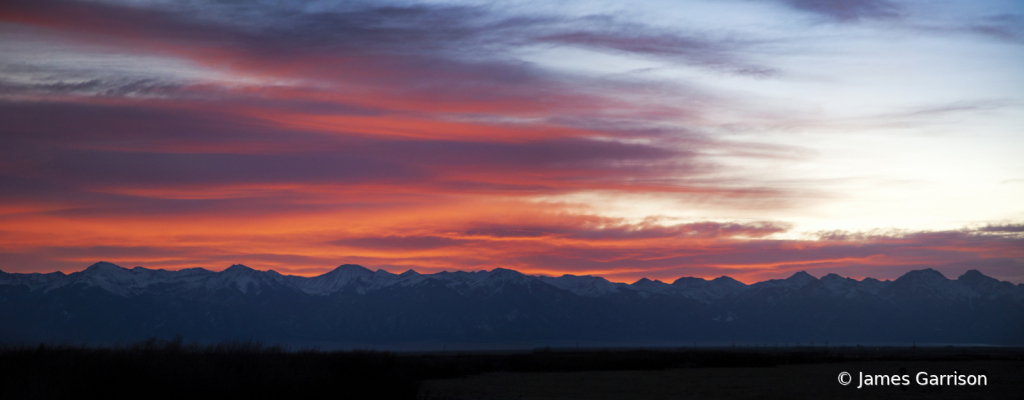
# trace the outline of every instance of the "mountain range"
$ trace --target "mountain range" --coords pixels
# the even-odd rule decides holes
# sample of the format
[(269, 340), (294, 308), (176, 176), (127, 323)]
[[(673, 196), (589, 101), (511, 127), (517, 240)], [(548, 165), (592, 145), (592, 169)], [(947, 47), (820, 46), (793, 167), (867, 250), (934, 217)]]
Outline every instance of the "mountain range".
[(725, 276), (710, 280), (685, 276), (671, 283), (644, 279), (631, 284), (611, 282), (598, 276), (533, 276), (506, 269), (487, 271), (420, 274), (412, 270), (398, 274), (346, 264), (318, 277), (291, 276), (234, 265), (218, 273), (200, 268), (172, 271), (122, 267), (102, 261), (76, 273), (21, 274), (0, 272), (0, 341), (14, 343), (58, 342), (103, 343), (180, 335), (190, 340), (254, 339), (279, 343), (352, 343), (385, 344), (420, 342), (477, 343), (631, 343), (760, 343), (907, 344), (916, 343), (1024, 345), (1024, 285), (1000, 281), (972, 269), (953, 281), (932, 269), (914, 270), (892, 281), (867, 278), (860, 280), (830, 274), (818, 279), (805, 272), (748, 285)]

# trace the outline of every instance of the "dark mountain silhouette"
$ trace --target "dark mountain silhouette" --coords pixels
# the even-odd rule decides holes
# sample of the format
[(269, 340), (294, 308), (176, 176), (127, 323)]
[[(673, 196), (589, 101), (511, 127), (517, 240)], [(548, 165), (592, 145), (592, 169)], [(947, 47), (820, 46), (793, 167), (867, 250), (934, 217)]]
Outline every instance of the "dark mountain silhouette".
[(616, 283), (592, 276), (539, 277), (499, 268), (491, 271), (420, 274), (410, 270), (399, 275), (346, 264), (318, 277), (285, 276), (273, 271), (258, 271), (238, 264), (218, 273), (199, 268), (174, 271), (123, 268), (103, 261), (80, 272), (40, 274), (0, 273), (0, 342), (72, 341), (77, 343), (127, 341), (151, 337), (169, 338), (179, 334), (191, 340), (209, 341), (243, 338), (282, 343), (392, 343), (417, 342), (508, 343), (620, 343), (640, 346), (646, 343), (788, 343), (897, 343), (1024, 344), (1024, 286), (999, 281), (973, 270), (952, 281), (933, 269), (912, 271), (893, 281), (856, 280), (831, 274), (819, 279), (801, 271), (790, 277), (747, 285), (726, 276), (710, 280), (688, 277), (669, 283), (644, 279), (632, 284)]

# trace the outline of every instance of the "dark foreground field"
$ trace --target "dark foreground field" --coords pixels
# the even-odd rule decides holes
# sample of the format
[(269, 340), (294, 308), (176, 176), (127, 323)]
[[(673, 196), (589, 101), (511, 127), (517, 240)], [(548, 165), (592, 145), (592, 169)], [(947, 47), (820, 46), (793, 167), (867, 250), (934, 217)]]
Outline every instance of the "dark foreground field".
[[(149, 341), (125, 346), (98, 348), (63, 346), (9, 346), (0, 348), (0, 399), (79, 398), (96, 395), (112, 398), (250, 398), (301, 397), (412, 399), (634, 399), (804, 398), (809, 399), (878, 398), (1023, 399), (1024, 393), (1024, 349), (979, 347), (904, 348), (844, 347), (839, 348), (763, 349), (545, 350), (509, 353), (395, 353), (368, 351), (325, 352), (313, 350), (291, 351), (254, 342), (230, 342), (206, 346), (175, 341)], [(955, 370), (961, 374), (986, 375), (987, 386), (922, 386), (914, 383), (916, 373), (948, 374)], [(909, 386), (879, 386), (858, 388), (860, 373), (875, 375), (907, 374), (911, 381)], [(837, 378), (844, 370), (854, 377), (850, 386), (840, 385)]]

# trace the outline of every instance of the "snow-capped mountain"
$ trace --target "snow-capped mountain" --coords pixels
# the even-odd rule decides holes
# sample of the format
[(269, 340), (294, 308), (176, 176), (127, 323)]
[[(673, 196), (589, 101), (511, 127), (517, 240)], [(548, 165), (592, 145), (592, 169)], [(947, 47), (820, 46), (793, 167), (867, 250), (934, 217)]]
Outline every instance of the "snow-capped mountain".
[(598, 297), (612, 293), (620, 293), (619, 286), (625, 284), (617, 284), (600, 277), (596, 277), (588, 275), (580, 276), (566, 274), (560, 277), (553, 277), (539, 276), (538, 279), (545, 283), (581, 296), (592, 297)]
[(969, 285), (956, 281), (949, 280), (939, 272), (929, 268), (929, 269), (910, 271), (883, 288), (879, 292), (879, 296), (887, 299), (904, 297), (908, 299), (912, 297), (941, 300), (966, 300), (973, 297), (983, 296)]
[(850, 278), (842, 277), (836, 274), (828, 274), (820, 279), (823, 284), (831, 291), (837, 295), (849, 298), (856, 298), (862, 296), (870, 296), (877, 295), (879, 291), (890, 283), (889, 281), (881, 281), (871, 278), (866, 278), (860, 281)]
[(533, 276), (506, 269), (421, 274), (411, 270), (398, 274), (346, 264), (318, 277), (285, 276), (273, 271), (258, 271), (239, 264), (218, 272), (198, 268), (174, 271), (124, 268), (102, 261), (79, 272), (40, 274), (0, 273), (0, 341), (51, 340), (108, 341), (180, 334), (198, 339), (251, 338), (279, 341), (500, 341), (575, 340), (628, 341), (749, 341), (918, 342), (1024, 344), (1024, 286), (999, 281), (972, 270), (952, 280), (931, 269), (912, 271), (893, 281), (857, 280), (830, 274), (819, 279), (805, 272), (749, 285), (724, 276), (711, 280), (684, 276), (670, 283), (645, 279), (627, 285), (592, 276)]
[(732, 278), (726, 276), (722, 276), (709, 281), (700, 278), (688, 277), (679, 278), (671, 284), (675, 289), (669, 293), (682, 297), (690, 298), (705, 303), (710, 303), (717, 300), (740, 293), (748, 288), (748, 286)]
[(307, 294), (324, 295), (339, 291), (344, 287), (354, 284), (368, 285), (372, 287), (384, 282), (390, 282), (395, 275), (379, 269), (376, 273), (359, 265), (345, 264), (325, 274), (311, 278), (296, 276), (288, 276), (287, 278), (290, 283)]

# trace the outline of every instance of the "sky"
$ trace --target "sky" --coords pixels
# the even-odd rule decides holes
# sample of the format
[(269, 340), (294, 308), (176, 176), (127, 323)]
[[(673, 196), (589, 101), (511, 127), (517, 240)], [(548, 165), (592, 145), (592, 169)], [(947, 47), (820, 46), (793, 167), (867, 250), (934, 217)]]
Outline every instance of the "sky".
[(9, 0), (0, 3), (0, 270), (7, 272), (74, 272), (102, 259), (126, 267), (223, 269), (234, 263), (308, 277), (348, 263), (394, 272), (514, 269), (527, 274), (602, 276), (615, 282), (729, 275), (746, 283), (787, 277), (798, 271), (893, 280), (910, 270), (933, 268), (953, 279), (969, 269), (1018, 284), (1024, 277), (1024, 2), (1012, 1), (748, 0), (615, 2), (547, 1), (112, 1)]

